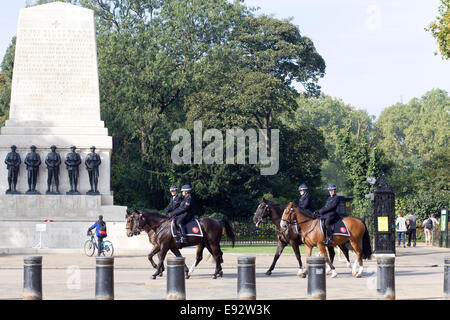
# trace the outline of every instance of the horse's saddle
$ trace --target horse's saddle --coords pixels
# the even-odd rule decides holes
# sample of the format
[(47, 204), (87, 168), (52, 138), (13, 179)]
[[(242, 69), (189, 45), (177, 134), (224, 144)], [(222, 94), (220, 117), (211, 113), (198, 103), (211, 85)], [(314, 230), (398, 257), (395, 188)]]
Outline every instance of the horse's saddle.
[[(200, 224), (197, 219), (196, 219), (189, 221), (186, 225), (186, 236), (192, 236), (203, 237), (203, 233)], [(172, 235), (173, 237), (177, 237), (177, 227), (173, 219), (171, 222), (171, 229)]]
[[(340, 219), (332, 225), (332, 235), (335, 235), (346, 236), (350, 237), (350, 233), (348, 228), (343, 219)], [(323, 220), (319, 218), (321, 232), (325, 237), (324, 231)]]

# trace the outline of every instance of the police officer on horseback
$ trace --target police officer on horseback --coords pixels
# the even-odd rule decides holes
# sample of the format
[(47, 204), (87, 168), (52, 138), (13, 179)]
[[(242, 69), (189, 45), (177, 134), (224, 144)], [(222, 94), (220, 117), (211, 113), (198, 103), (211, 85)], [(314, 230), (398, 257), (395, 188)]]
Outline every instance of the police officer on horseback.
[(301, 196), (299, 199), (298, 206), (300, 209), (311, 210), (310, 199), (310, 195), (308, 191), (308, 187), (304, 184), (301, 184), (298, 189)]
[(170, 201), (169, 205), (165, 210), (165, 214), (169, 215), (169, 217), (172, 217), (172, 213), (175, 209), (179, 207), (182, 201), (182, 197), (178, 195), (177, 190), (178, 192), (178, 190), (177, 186), (173, 185), (169, 188), (170, 194), (171, 192), (172, 197)]
[(183, 197), (184, 197), (178, 208), (172, 211), (172, 216), (176, 219), (176, 223), (180, 229), (181, 235), (181, 243), (187, 243), (186, 230), (186, 224), (194, 218), (193, 206), (194, 208), (193, 198), (191, 195), (191, 187), (188, 185), (183, 185), (181, 189)]
[(325, 205), (320, 209), (314, 212), (314, 216), (319, 216), (323, 221), (326, 228), (326, 238), (323, 243), (327, 245), (332, 242), (332, 225), (340, 218), (337, 212), (337, 208), (340, 200), (336, 193), (336, 187), (334, 184), (330, 184), (327, 190), (328, 190), (330, 195), (327, 199)]

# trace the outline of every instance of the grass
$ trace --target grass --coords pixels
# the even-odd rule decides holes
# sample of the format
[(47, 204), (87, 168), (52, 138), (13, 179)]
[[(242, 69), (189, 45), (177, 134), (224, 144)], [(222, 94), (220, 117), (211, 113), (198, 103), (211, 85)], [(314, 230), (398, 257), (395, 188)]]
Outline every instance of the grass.
[[(233, 248), (229, 245), (221, 245), (221, 248), (224, 253), (241, 253), (264, 254), (275, 254), (277, 247), (276, 245), (237, 245)], [(283, 254), (295, 254), (291, 246), (286, 246), (283, 251)], [(301, 256), (306, 254), (304, 246), (300, 246)], [(319, 251), (315, 247), (313, 250), (313, 254)]]

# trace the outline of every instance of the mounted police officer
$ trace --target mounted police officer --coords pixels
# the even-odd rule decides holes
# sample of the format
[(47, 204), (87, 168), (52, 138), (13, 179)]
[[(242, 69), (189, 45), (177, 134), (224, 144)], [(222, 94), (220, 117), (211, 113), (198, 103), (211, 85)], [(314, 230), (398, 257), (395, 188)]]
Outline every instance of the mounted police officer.
[(188, 222), (194, 218), (194, 214), (193, 209), (194, 205), (192, 196), (191, 195), (191, 187), (188, 185), (183, 185), (181, 189), (183, 197), (184, 197), (178, 208), (172, 211), (172, 216), (176, 218), (176, 223), (179, 227), (181, 232), (181, 243), (187, 243), (186, 232), (186, 226), (185, 226)]
[(340, 200), (336, 193), (336, 187), (334, 184), (330, 184), (327, 190), (328, 190), (330, 195), (327, 199), (325, 205), (320, 209), (314, 212), (314, 216), (320, 216), (323, 221), (326, 228), (326, 234), (327, 238), (324, 240), (324, 244), (330, 244), (332, 241), (332, 225), (339, 220), (340, 217), (336, 211)]
[(311, 197), (308, 191), (308, 186), (307, 188), (306, 184), (301, 184), (298, 189), (300, 194), (300, 197), (298, 202), (298, 206), (301, 211), (308, 216), (313, 217), (314, 215), (312, 211), (311, 204)]
[(300, 209), (311, 210), (310, 199), (310, 195), (308, 191), (308, 187), (304, 184), (301, 184), (298, 189), (301, 196), (299, 199), (298, 206)]
[(182, 201), (182, 197), (178, 195), (177, 190), (178, 192), (178, 190), (177, 186), (173, 185), (172, 185), (169, 190), (172, 196), (168, 207), (165, 210), (165, 214), (169, 215), (169, 217), (172, 217), (172, 213), (175, 209), (179, 207)]

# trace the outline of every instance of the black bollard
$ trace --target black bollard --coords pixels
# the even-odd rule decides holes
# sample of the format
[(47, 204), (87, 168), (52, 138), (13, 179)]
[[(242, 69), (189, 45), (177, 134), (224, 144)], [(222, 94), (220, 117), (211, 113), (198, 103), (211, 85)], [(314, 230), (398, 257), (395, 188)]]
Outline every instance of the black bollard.
[(105, 257), (101, 256), (96, 258), (96, 277), (95, 296), (97, 300), (114, 300), (114, 257)]
[(185, 273), (184, 275), (185, 267), (185, 257), (169, 257), (167, 260), (167, 293), (166, 300), (186, 300), (185, 285)]
[(256, 282), (255, 261), (256, 257), (238, 257), (238, 272), (237, 295), (240, 300), (256, 300)]
[(315, 300), (326, 300), (326, 285), (325, 262), (325, 257), (320, 256), (318, 257), (308, 257), (307, 260), (308, 278), (308, 282), (307, 293), (308, 299)]
[(42, 256), (24, 256), (24, 276), (23, 299), (26, 300), (42, 300)]
[(444, 297), (449, 298), (450, 298), (450, 256), (448, 256), (444, 258)]
[(391, 300), (395, 300), (395, 257), (391, 255), (377, 255), (377, 290), (378, 294), (382, 296), (383, 299)]

